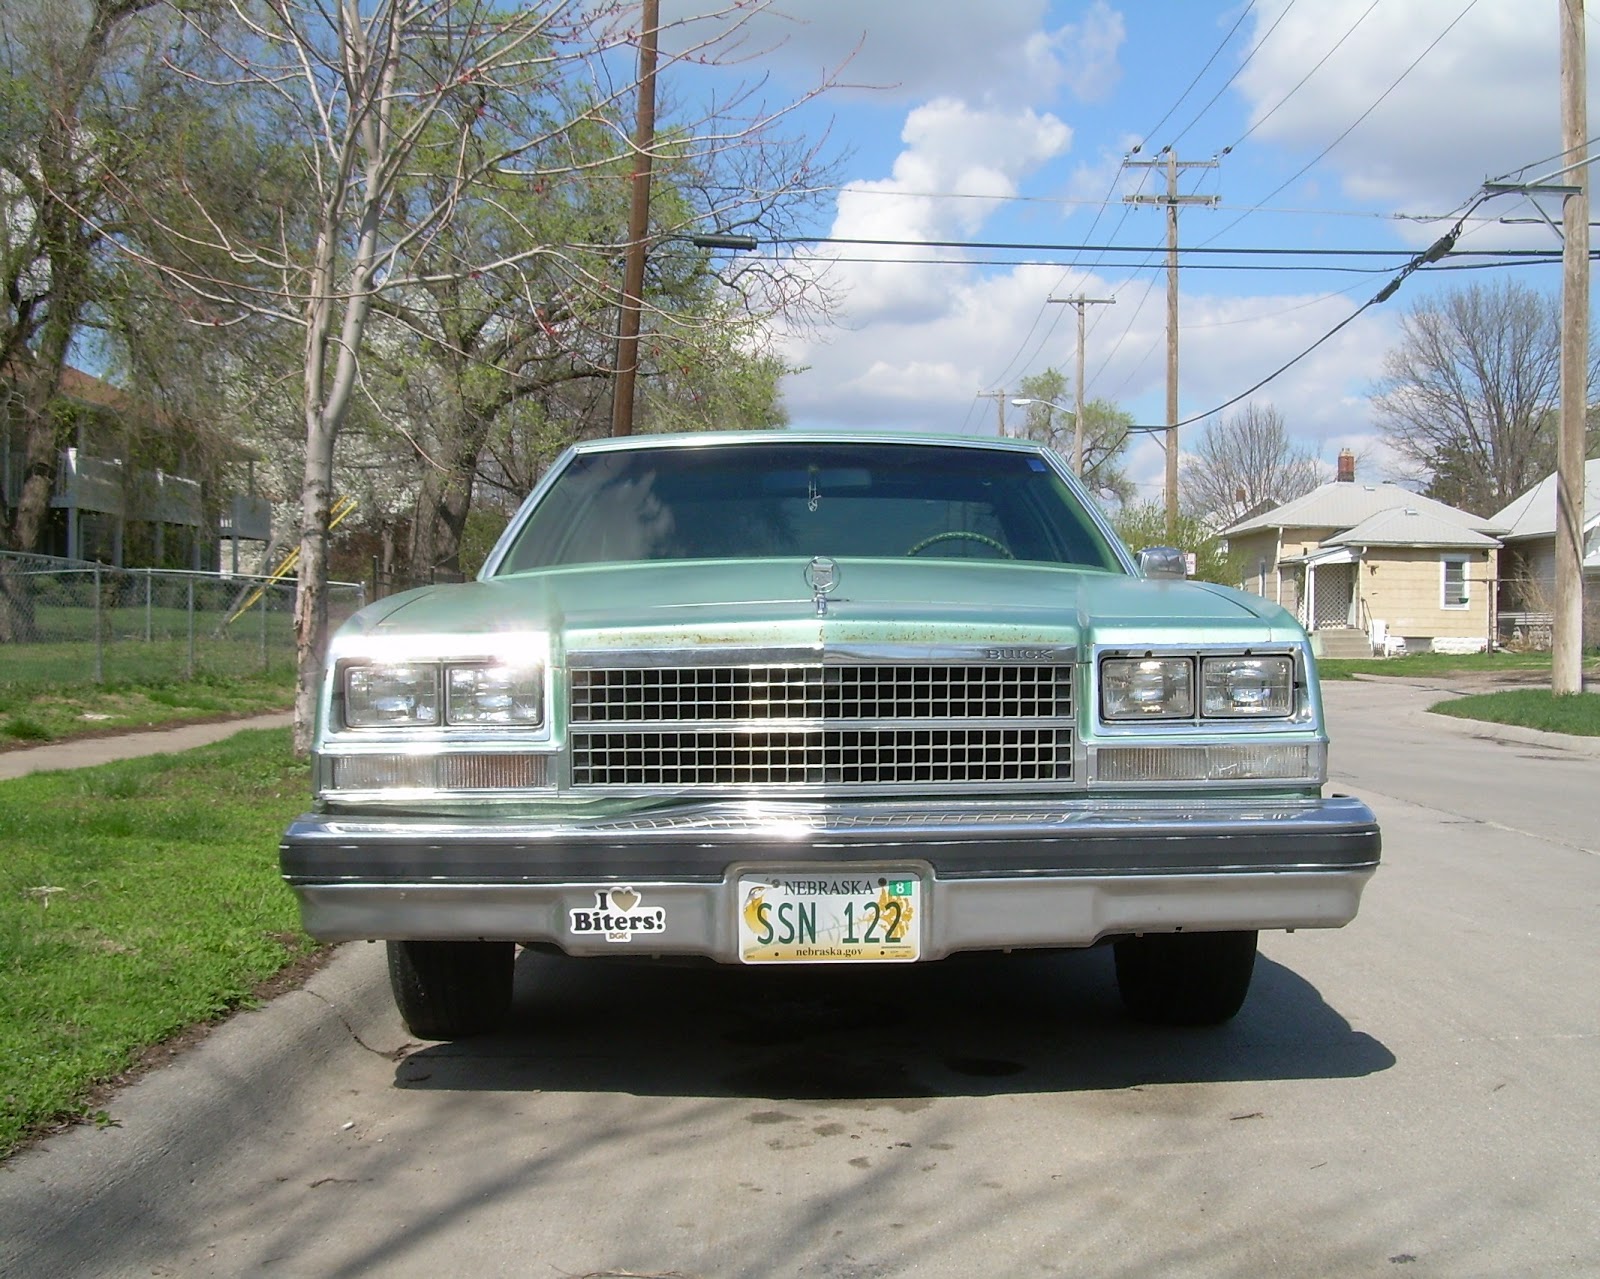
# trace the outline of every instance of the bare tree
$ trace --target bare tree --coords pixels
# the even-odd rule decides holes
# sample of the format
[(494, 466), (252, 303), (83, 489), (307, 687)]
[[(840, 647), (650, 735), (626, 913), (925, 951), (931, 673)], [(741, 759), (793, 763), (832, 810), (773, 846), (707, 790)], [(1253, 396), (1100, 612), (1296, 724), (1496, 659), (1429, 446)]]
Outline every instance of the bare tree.
[[(570, 295), (615, 296), (615, 281), (594, 263), (626, 246), (567, 245), (510, 216), (516, 233), (465, 260), (438, 262), (428, 252), (458, 217), (510, 179), (537, 192), (602, 177), (634, 151), (626, 122), (633, 83), (628, 49), (640, 38), (622, 5), (561, 0), (512, 8), (481, 0), (276, 1), (266, 6), (223, 0), (196, 30), (210, 41), (218, 67), (209, 83), (241, 94), (241, 113), (266, 122), (305, 159), (305, 207), (285, 210), (276, 238), (235, 239), (212, 217), (210, 238), (169, 226), (170, 244), (189, 244), (196, 257), (171, 252), (147, 261), (190, 290), (215, 324), (265, 316), (298, 325), (303, 334), (302, 410), (305, 435), (296, 626), (298, 668), (295, 742), (307, 750), (327, 634), (328, 530), (337, 440), (361, 387), (369, 324), (380, 297), (404, 297), (432, 283), (517, 274), (531, 263), (563, 264)], [(726, 0), (720, 9), (669, 25), (671, 58), (706, 65), (739, 36), (764, 0)], [(704, 164), (757, 136), (783, 113), (754, 111), (740, 118), (726, 108), (697, 128), (683, 127), (662, 143)], [(612, 158), (598, 163), (564, 141), (591, 127), (611, 136)], [(221, 280), (205, 263), (223, 250), (248, 278)], [(188, 189), (197, 213), (206, 214), (214, 194), (198, 183)], [(415, 178), (426, 174), (431, 195), (416, 199)]]
[(1184, 511), (1220, 529), (1263, 502), (1283, 503), (1311, 491), (1323, 481), (1323, 471), (1312, 454), (1293, 445), (1282, 415), (1272, 405), (1251, 403), (1225, 420), (1207, 422), (1191, 455), (1182, 459), (1180, 491)]
[(1424, 483), (1428, 495), (1481, 515), (1490, 514), (1554, 469), (1554, 414), (1559, 398), (1559, 300), (1510, 280), (1488, 285), (1475, 285), (1420, 302), (1402, 319), (1402, 343), (1387, 355), (1374, 403), (1379, 424), (1391, 448), (1413, 468), (1411, 477)]

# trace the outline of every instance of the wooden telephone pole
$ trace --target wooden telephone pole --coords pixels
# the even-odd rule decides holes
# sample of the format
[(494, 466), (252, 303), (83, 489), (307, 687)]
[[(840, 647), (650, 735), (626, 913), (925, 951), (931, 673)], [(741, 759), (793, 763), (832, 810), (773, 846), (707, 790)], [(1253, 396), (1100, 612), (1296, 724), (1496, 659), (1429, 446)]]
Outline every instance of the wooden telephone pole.
[(1171, 148), (1165, 148), (1162, 156), (1146, 161), (1124, 161), (1129, 168), (1166, 168), (1167, 188), (1165, 195), (1132, 195), (1124, 197), (1125, 202), (1133, 204), (1164, 205), (1167, 211), (1168, 282), (1167, 297), (1167, 429), (1165, 438), (1166, 464), (1165, 492), (1167, 536), (1170, 542), (1176, 538), (1178, 510), (1178, 275), (1178, 209), (1186, 204), (1213, 207), (1220, 201), (1218, 196), (1180, 195), (1177, 190), (1178, 172), (1184, 168), (1218, 168), (1219, 160), (1180, 162)]
[(1589, 201), (1587, 175), (1586, 49), (1584, 0), (1559, 0), (1560, 16), (1562, 125), (1564, 157), (1577, 190), (1563, 199), (1563, 302), (1560, 376), (1561, 386), (1556, 478), (1555, 593), (1552, 622), (1552, 691), (1557, 696), (1582, 692), (1582, 652), (1584, 608), (1582, 567), (1585, 482), (1585, 433), (1588, 393), (1587, 354), (1589, 327)]
[(1085, 309), (1087, 305), (1100, 304), (1114, 304), (1115, 298), (1089, 298), (1081, 294), (1070, 298), (1048, 298), (1047, 302), (1073, 305), (1077, 313), (1077, 332), (1073, 471), (1081, 478), (1084, 472), (1084, 419), (1085, 339)]
[(655, 129), (655, 88), (659, 30), (659, 0), (642, 0), (637, 106), (634, 139), (634, 163), (630, 203), (629, 238), (625, 253), (623, 295), (619, 324), (612, 407), (612, 436), (623, 436), (632, 434), (639, 345), (640, 316), (645, 276)]

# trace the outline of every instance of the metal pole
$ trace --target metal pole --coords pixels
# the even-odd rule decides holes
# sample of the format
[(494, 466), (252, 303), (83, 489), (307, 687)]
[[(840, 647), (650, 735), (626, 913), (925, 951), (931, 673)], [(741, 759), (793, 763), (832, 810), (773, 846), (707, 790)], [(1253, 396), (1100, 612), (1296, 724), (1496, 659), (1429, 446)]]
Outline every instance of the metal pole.
[[(1552, 692), (1558, 696), (1582, 692), (1583, 590), (1582, 574), (1589, 306), (1589, 208), (1587, 168), (1578, 166), (1572, 175), (1579, 190), (1563, 199), (1563, 296), (1560, 415), (1556, 477), (1555, 549), (1555, 592), (1552, 621)], [(1582, 157), (1587, 146), (1585, 0), (1560, 0), (1562, 129), (1566, 157)]]
[(153, 568), (147, 568), (146, 573), (145, 626), (145, 639), (147, 644), (153, 641), (153, 603), (152, 599), (153, 587)]
[(101, 610), (101, 569), (97, 563), (93, 570), (93, 591), (94, 595), (93, 614), (95, 655), (94, 676), (96, 684), (104, 683), (104, 643)]
[(187, 652), (187, 678), (192, 681), (195, 674), (195, 617), (194, 594), (194, 579), (191, 575), (187, 580), (187, 613), (188, 629)]

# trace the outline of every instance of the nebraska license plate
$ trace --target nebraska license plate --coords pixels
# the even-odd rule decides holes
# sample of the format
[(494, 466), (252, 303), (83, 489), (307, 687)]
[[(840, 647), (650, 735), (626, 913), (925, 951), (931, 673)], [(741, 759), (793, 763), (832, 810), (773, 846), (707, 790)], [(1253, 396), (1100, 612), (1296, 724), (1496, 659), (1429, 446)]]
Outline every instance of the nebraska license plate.
[(741, 872), (736, 879), (741, 960), (747, 963), (907, 962), (919, 958), (925, 884), (919, 874), (903, 869), (834, 871), (765, 869)]

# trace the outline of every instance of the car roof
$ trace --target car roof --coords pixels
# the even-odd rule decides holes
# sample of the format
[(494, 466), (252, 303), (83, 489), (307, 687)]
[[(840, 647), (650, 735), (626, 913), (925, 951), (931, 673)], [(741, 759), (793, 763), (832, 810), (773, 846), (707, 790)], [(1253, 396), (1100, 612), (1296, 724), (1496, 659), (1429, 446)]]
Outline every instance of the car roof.
[(1040, 453), (1046, 450), (1038, 441), (1006, 437), (904, 432), (887, 429), (861, 430), (779, 428), (768, 430), (707, 431), (602, 438), (577, 442), (572, 447), (575, 452), (587, 453), (644, 448), (761, 444), (787, 445), (812, 443), (843, 444), (934, 445)]

